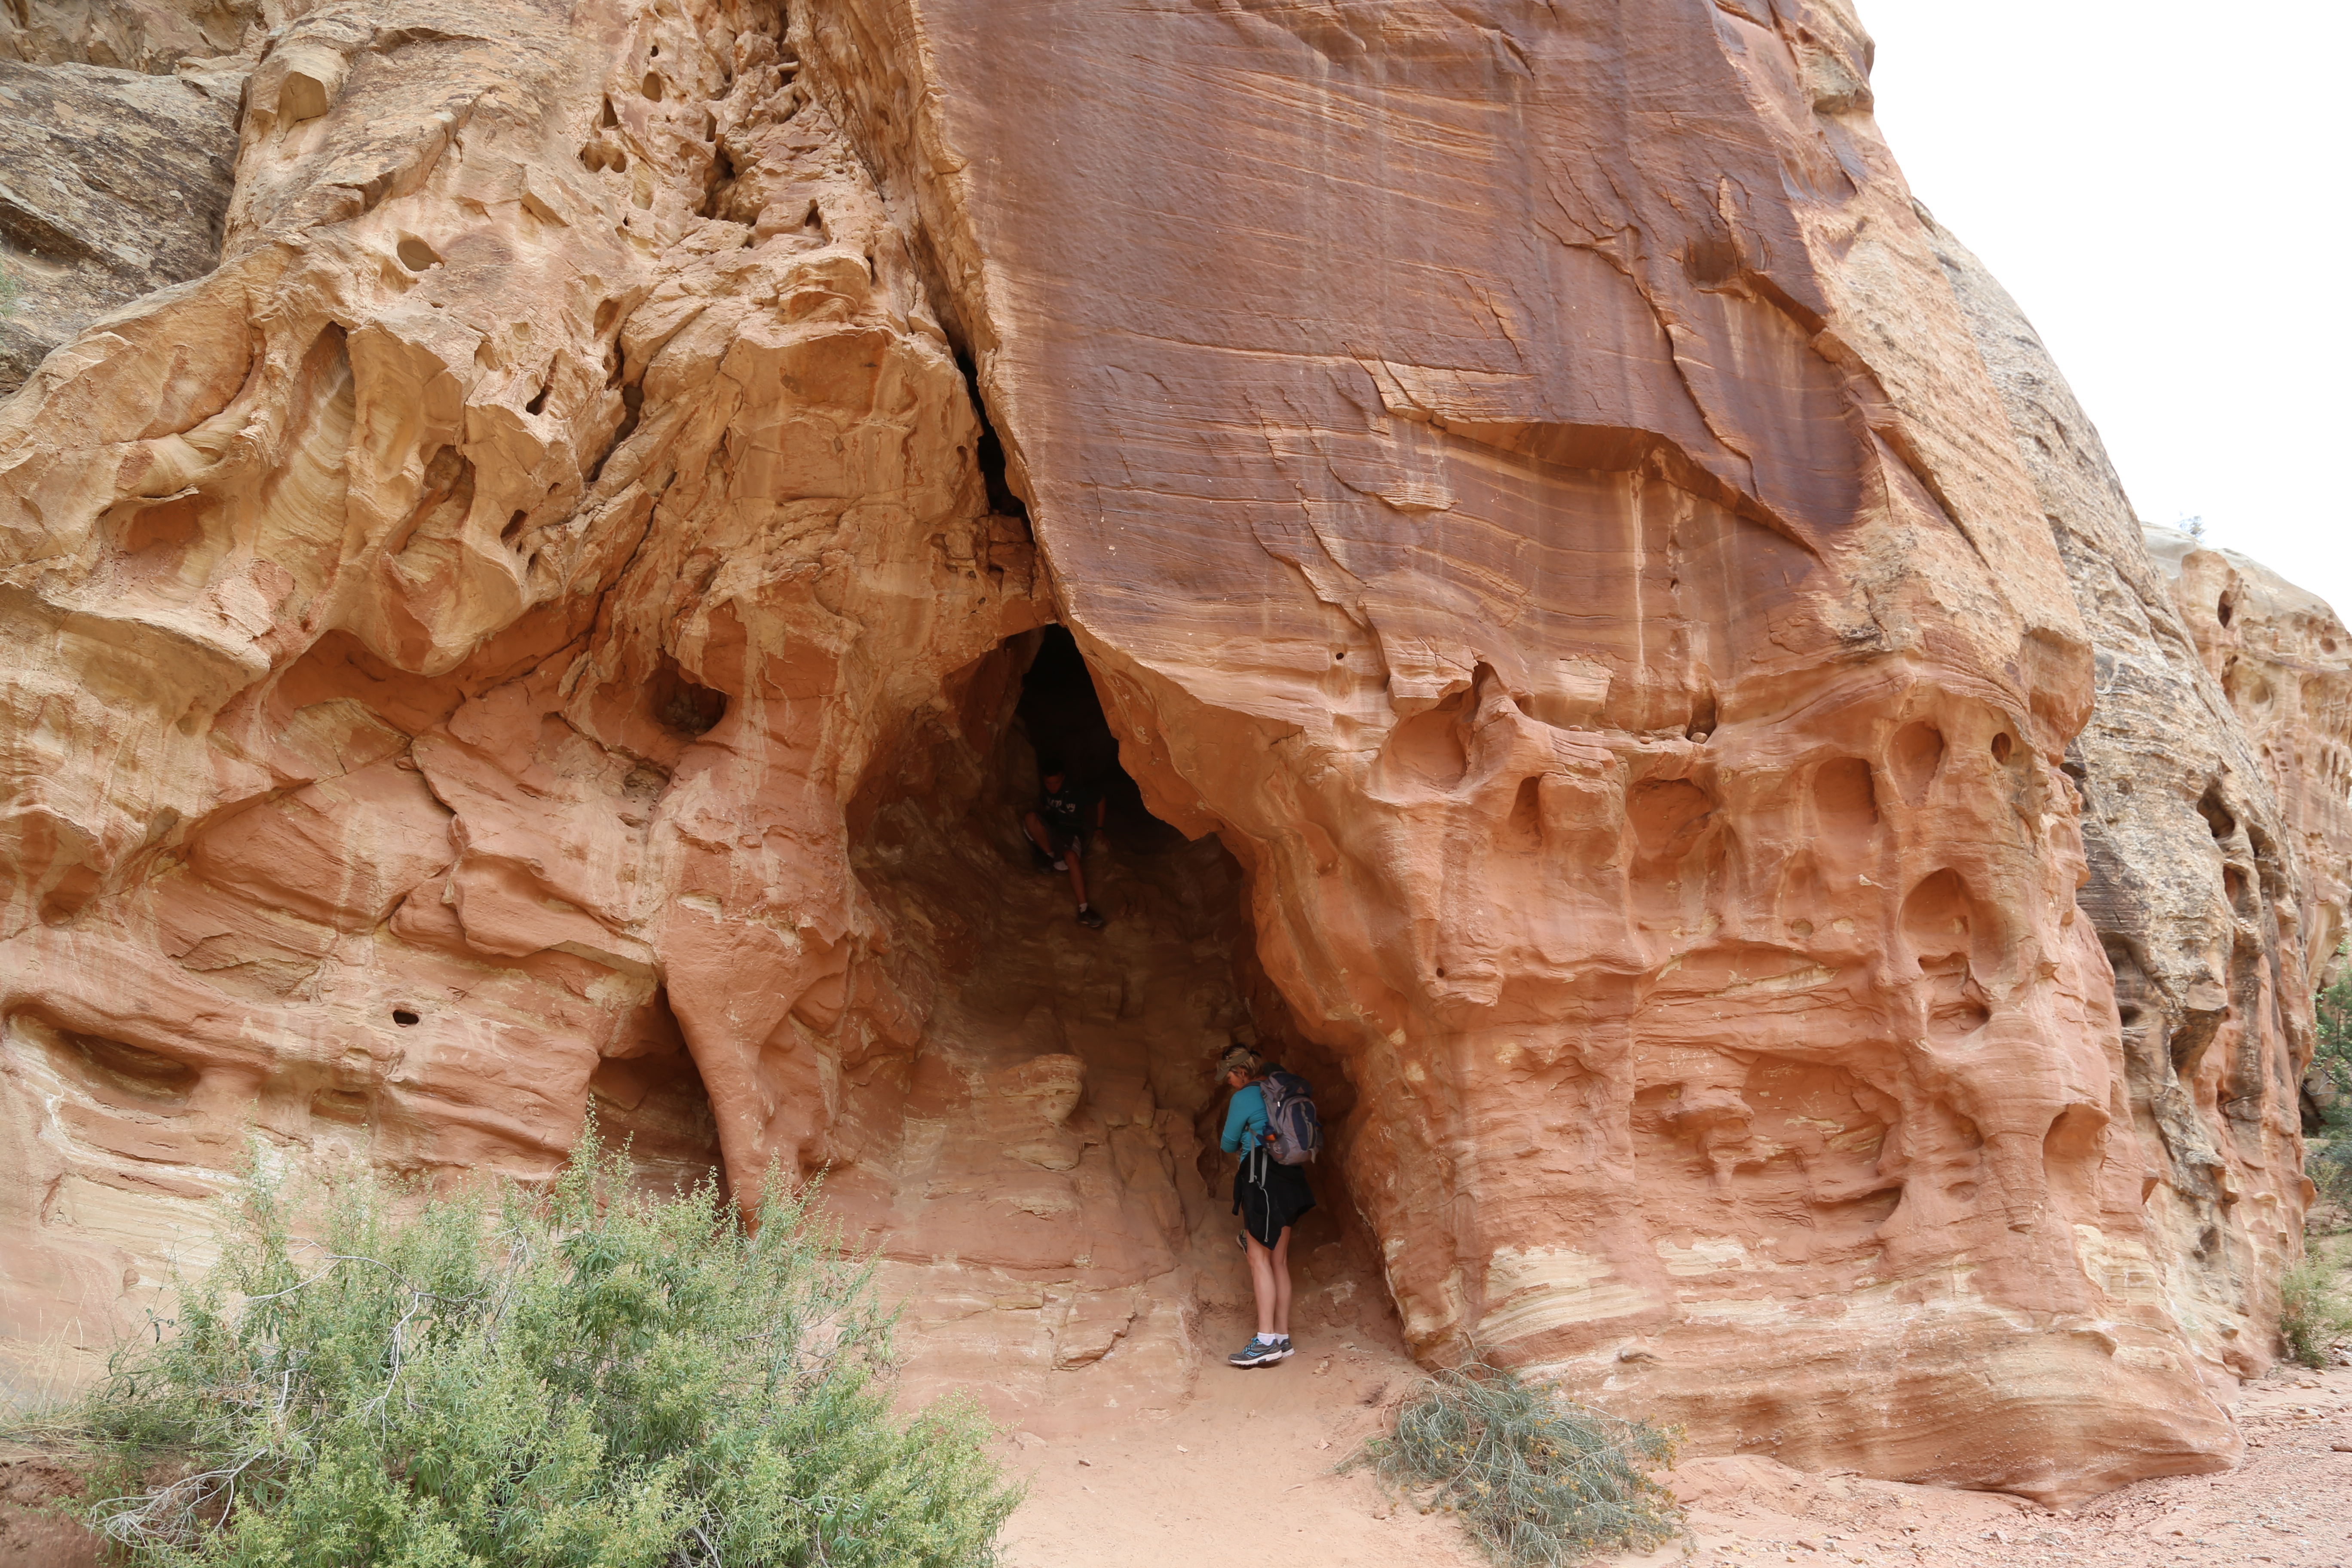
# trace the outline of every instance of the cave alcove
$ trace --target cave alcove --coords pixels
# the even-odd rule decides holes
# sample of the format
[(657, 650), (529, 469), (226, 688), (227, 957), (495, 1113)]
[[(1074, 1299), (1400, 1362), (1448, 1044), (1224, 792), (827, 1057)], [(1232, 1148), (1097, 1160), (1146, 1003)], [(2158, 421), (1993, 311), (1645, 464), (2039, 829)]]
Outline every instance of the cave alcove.
[[(1100, 1277), (1192, 1263), (1211, 1306), (1246, 1304), (1249, 1290), (1230, 1210), (1231, 1162), (1216, 1147), (1227, 1095), (1209, 1076), (1225, 1046), (1242, 1040), (1310, 1079), (1330, 1145), (1343, 1142), (1356, 1091), (1339, 1059), (1307, 1037), (1260, 964), (1244, 867), (1213, 833), (1195, 841), (1152, 814), (1119, 759), (1119, 744), (1079, 645), (1065, 626), (1051, 625), (1014, 637), (946, 680), (946, 699), (877, 752), (848, 812), (853, 867), (887, 921), (902, 987), (931, 1002), (896, 1112), (890, 1094), (845, 1092), (845, 1154), (898, 1162), (888, 1183), (836, 1168), (836, 1192), (889, 1191), (866, 1211), (869, 1242), (912, 1262), (926, 1257), (920, 1199), (914, 1195), (896, 1117), (943, 1118), (947, 1125), (922, 1178), (929, 1190), (985, 1190), (992, 1176), (1012, 1187), (1034, 1179), (1022, 1166), (1077, 1171), (1096, 1147), (1117, 1191), (1110, 1218), (1098, 1204), (1082, 1207), (1069, 1223), (1094, 1233), (1019, 1245), (960, 1235), (958, 1255), (1045, 1278), (1076, 1264)], [(1302, 1310), (1310, 1315), (1345, 1301), (1351, 1315), (1384, 1300), (1372, 1249), (1331, 1147), (1308, 1173), (1318, 1201), (1292, 1239), (1293, 1272)], [(1079, 926), (1067, 878), (1040, 864), (1019, 823), (1036, 797), (1042, 761), (1105, 802), (1104, 844), (1082, 860), (1090, 899), (1109, 921), (1099, 932)], [(1024, 1126), (1018, 1105), (1032, 1081), (1056, 1072), (1079, 1078), (1058, 1132)], [(1142, 1167), (1146, 1144), (1168, 1180)]]

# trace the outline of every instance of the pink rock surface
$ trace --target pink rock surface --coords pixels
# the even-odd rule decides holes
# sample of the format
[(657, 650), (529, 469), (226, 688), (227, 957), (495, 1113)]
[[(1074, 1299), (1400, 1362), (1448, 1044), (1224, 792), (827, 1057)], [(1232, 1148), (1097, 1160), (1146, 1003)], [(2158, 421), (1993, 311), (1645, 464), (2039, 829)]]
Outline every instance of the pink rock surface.
[[(919, 1378), (975, 1384), (1002, 1414), (1070, 1411), (1070, 1377), (1118, 1410), (1179, 1400), (1200, 1363), (1199, 1313), (1241, 1292), (1207, 1067), (1231, 1038), (1255, 1038), (1314, 1078), (1333, 1136), (1299, 1251), (1314, 1322), (1395, 1315), (1423, 1361), (1486, 1352), (1689, 1428), (1704, 1450), (2054, 1498), (2232, 1461), (2240, 1438), (2209, 1384), (2268, 1360), (2272, 1279), (2303, 1204), (2294, 1118), (2315, 928), (2339, 929), (2343, 889), (2252, 839), (2279, 811), (2225, 700), (2194, 717), (2236, 839), (2189, 808), (2209, 934), (2249, 876), (2252, 984), (2157, 959), (2174, 1017), (2212, 1018), (2208, 1077), (2140, 1071), (2103, 916), (2080, 892), (2110, 862), (2080, 792), (2116, 629), (2091, 578), (2155, 579), (2140, 541), (2042, 468), (1966, 265), (1911, 200), (1868, 115), (1867, 37), (1827, 0), (1676, 8), (1207, 4), (1099, 12), (943, 0), (467, 8), (392, 0), (308, 13), (255, 41), (220, 267), (91, 326), (0, 407), (0, 1003), (6, 1331), (93, 1345), (205, 1237), (201, 1205), (247, 1155), (541, 1177), (595, 1104), (656, 1179), (813, 1173), (909, 1299)], [(1112, 844), (1087, 862), (1111, 928), (1082, 930), (1013, 827), (1044, 749), (1115, 785)], [(2152, 643), (2144, 661), (2198, 694), (2218, 676)], [(2347, 717), (2332, 698), (2303, 722), (2339, 756)]]

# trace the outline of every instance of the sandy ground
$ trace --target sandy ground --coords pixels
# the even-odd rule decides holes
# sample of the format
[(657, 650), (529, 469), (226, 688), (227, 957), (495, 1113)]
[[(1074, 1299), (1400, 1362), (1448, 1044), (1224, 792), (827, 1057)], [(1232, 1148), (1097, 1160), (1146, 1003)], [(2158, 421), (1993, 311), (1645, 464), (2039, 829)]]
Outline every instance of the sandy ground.
[[(1453, 1521), (1390, 1499), (1363, 1473), (1334, 1474), (1334, 1464), (1384, 1425), (1385, 1411), (1420, 1375), (1399, 1351), (1366, 1337), (1307, 1345), (1289, 1363), (1252, 1372), (1205, 1369), (1190, 1397), (1163, 1413), (1071, 1439), (1016, 1431), (1003, 1441), (1006, 1462), (1030, 1481), (1028, 1497), (1003, 1536), (1008, 1568), (1173, 1568), (1196, 1563), (1288, 1562), (1319, 1568), (1454, 1567), (1485, 1563)], [(2189, 1563), (2352, 1568), (2352, 1367), (2320, 1374), (2284, 1366), (2244, 1390), (2236, 1409), (2251, 1443), (2247, 1464), (2227, 1475), (2147, 1481), (2058, 1513), (2002, 1494), (1958, 1492), (1848, 1476), (1807, 1475), (1766, 1459), (1687, 1459), (1669, 1479), (1687, 1505), (1691, 1534), (1654, 1554), (1607, 1559), (1621, 1568), (1744, 1568), (1765, 1564), (2083, 1564), (2118, 1568)], [(1247, 1337), (1235, 1318), (1232, 1343)]]
[[(1142, 1417), (1077, 1438), (1046, 1439), (1024, 1429), (1003, 1442), (1008, 1468), (1029, 1479), (1029, 1497), (1002, 1537), (1007, 1568), (1187, 1568), (1202, 1563), (1289, 1563), (1307, 1568), (1381, 1568), (1410, 1563), (1442, 1568), (1485, 1563), (1449, 1520), (1391, 1505), (1368, 1476), (1334, 1473), (1338, 1461), (1386, 1425), (1386, 1408), (1422, 1375), (1400, 1351), (1367, 1336), (1305, 1348), (1288, 1362), (1244, 1373), (1215, 1365), (1203, 1370), (1191, 1396), (1155, 1419)], [(1249, 1326), (1237, 1316), (1211, 1320), (1212, 1343), (1238, 1346), (1249, 1337)]]

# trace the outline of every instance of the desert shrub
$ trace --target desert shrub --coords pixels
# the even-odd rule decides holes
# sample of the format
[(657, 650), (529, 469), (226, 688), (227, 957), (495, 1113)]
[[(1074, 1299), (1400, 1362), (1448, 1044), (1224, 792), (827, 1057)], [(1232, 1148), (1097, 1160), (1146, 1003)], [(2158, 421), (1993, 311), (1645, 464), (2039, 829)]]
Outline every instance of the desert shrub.
[(2333, 1248), (2315, 1246), (2282, 1277), (2282, 1305), (2279, 1331), (2289, 1358), (2311, 1369), (2328, 1365), (2328, 1350), (2335, 1342), (2352, 1333), (2352, 1295), (2346, 1292), (2341, 1277), (2342, 1260)]
[(1386, 1483), (1420, 1496), (1422, 1508), (1455, 1513), (1492, 1560), (1509, 1568), (1573, 1564), (1604, 1550), (1651, 1551), (1680, 1533), (1683, 1519), (1671, 1493), (1648, 1472), (1671, 1463), (1682, 1434), (1578, 1405), (1549, 1385), (1525, 1382), (1508, 1371), (1478, 1364), (1442, 1373), (1399, 1409), (1391, 1433), (1371, 1440), (1350, 1462), (1369, 1463)]
[(801, 1195), (772, 1186), (753, 1229), (709, 1185), (681, 1199), (651, 1199), (628, 1189), (625, 1161), (599, 1151), (592, 1135), (551, 1190), (430, 1199), (358, 1177), (317, 1193), (292, 1193), (257, 1175), (228, 1204), (219, 1266), (184, 1292), (178, 1316), (116, 1361), (83, 1415), (121, 1479), (89, 1517), (133, 1563), (214, 1568), (368, 1563), (417, 1568), (958, 1565), (992, 1563), (993, 1535), (1016, 1500), (984, 1451), (984, 1426), (970, 1408), (937, 1405), (900, 1420), (887, 1409), (891, 1327), (866, 1268), (846, 1261)]

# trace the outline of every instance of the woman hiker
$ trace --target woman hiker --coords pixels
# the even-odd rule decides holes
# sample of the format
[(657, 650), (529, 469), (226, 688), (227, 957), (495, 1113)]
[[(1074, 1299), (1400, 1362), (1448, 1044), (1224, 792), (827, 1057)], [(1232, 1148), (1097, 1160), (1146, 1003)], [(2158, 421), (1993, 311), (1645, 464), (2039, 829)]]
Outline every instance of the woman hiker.
[(1268, 1124), (1264, 1095), (1258, 1086), (1269, 1070), (1262, 1058), (1238, 1043), (1228, 1049), (1218, 1063), (1217, 1077), (1234, 1091), (1227, 1112), (1221, 1141), (1223, 1151), (1242, 1155), (1234, 1184), (1234, 1212), (1244, 1218), (1243, 1243), (1247, 1253), (1257, 1311), (1257, 1332), (1249, 1343), (1228, 1358), (1234, 1367), (1249, 1368), (1279, 1363), (1295, 1353), (1287, 1326), (1293, 1293), (1286, 1256), (1294, 1223), (1315, 1205), (1302, 1170), (1276, 1161), (1268, 1148)]

